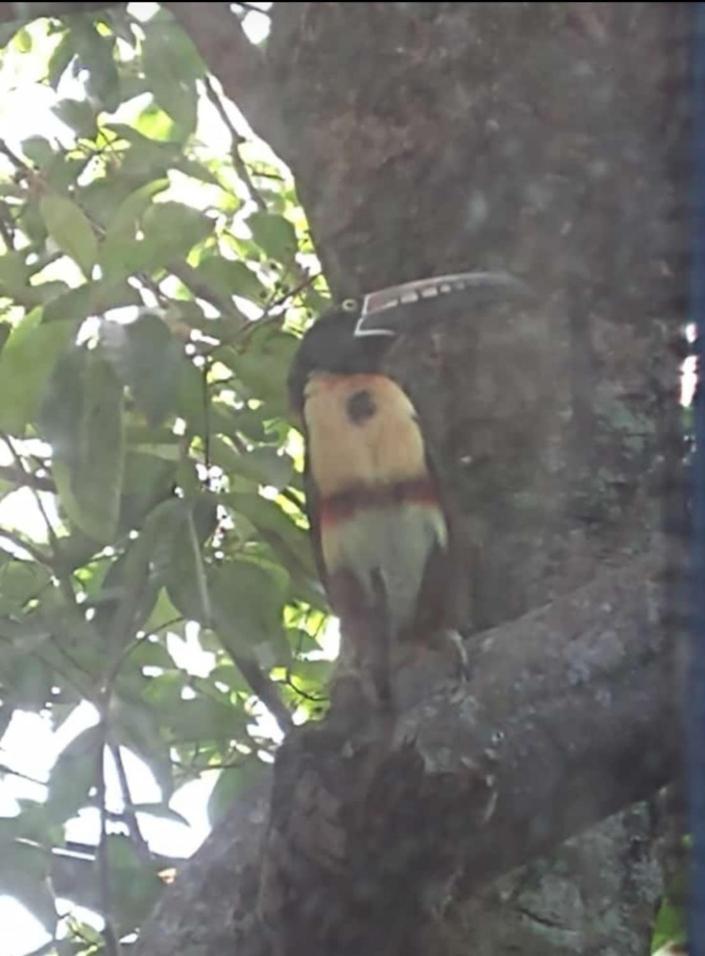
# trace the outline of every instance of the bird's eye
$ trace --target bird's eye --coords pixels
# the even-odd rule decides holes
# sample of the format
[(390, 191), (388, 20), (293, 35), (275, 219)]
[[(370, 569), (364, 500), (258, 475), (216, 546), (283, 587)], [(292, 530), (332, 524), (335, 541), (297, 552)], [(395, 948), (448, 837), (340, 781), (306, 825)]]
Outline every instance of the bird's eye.
[(354, 299), (347, 299), (342, 302), (342, 309), (347, 312), (354, 312), (357, 308), (357, 301)]

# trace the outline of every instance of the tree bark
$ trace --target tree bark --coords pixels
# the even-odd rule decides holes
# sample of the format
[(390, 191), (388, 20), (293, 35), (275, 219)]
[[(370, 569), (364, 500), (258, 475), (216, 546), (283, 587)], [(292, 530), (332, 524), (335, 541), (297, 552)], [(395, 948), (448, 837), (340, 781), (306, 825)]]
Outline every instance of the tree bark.
[[(173, 952), (175, 941), (194, 956), (210, 956), (229, 939), (238, 954), (263, 954), (444, 953), (441, 912), (454, 899), (464, 899), (509, 869), (555, 847), (564, 838), (650, 794), (670, 780), (677, 763), (677, 711), (668, 674), (671, 657), (660, 616), (662, 556), (656, 550), (621, 567), (611, 567), (574, 593), (485, 634), (474, 650), (473, 677), (467, 686), (443, 682), (401, 717), (389, 742), (383, 743), (373, 723), (351, 734), (331, 720), (294, 731), (281, 748), (269, 789), (234, 810), (233, 820), (212, 836), (170, 891), (143, 936), (137, 952), (154, 956)], [(207, 903), (207, 922), (198, 918)]]
[[(296, 952), (296, 944), (314, 952), (515, 952), (644, 952), (660, 882), (658, 858), (644, 850), (638, 906), (627, 899), (635, 862), (622, 848), (644, 840), (643, 813), (631, 812), (572, 842), (571, 890), (587, 900), (595, 870), (623, 894), (580, 918), (557, 890), (562, 859), (523, 871), (536, 921), (528, 919), (526, 897), (514, 892), (494, 920), (475, 893), (492, 878), (635, 800), (646, 797), (667, 780), (674, 763), (657, 757), (653, 777), (636, 758), (657, 756), (664, 727), (675, 728), (663, 696), (677, 697), (670, 652), (643, 667), (635, 643), (605, 697), (583, 696), (568, 636), (603, 628), (603, 647), (619, 654), (620, 640), (593, 604), (577, 630), (568, 627), (554, 643), (529, 639), (532, 609), (546, 607), (548, 616), (598, 585), (606, 565), (631, 565), (663, 524), (681, 526), (683, 495), (676, 464), (682, 457), (677, 400), (687, 258), (686, 176), (688, 4), (293, 3), (273, 6), (272, 32), (248, 79), (245, 58), (227, 56), (225, 8), (210, 3), (207, 19), (187, 3), (172, 6), (235, 102), (240, 103), (252, 125), (291, 165), (332, 290), (342, 297), (400, 280), (470, 268), (508, 270), (529, 281), (540, 305), (525, 312), (507, 305), (468, 313), (464, 321), (420, 337), (394, 354), (395, 372), (414, 394), (456, 504), (454, 518), (464, 553), (458, 599), (471, 647), (491, 632), (499, 654), (478, 665), (469, 696), (444, 705), (447, 721), (421, 707), (433, 746), (394, 749), (375, 765), (397, 807), (375, 808), (351, 843), (360, 853), (336, 857), (340, 833), (323, 812), (341, 813), (351, 768), (338, 766), (334, 741), (311, 755), (297, 737), (281, 752), (264, 856), (268, 881), (249, 871), (251, 893), (236, 897), (235, 913), (253, 912), (255, 898), (264, 905), (274, 938), (263, 936), (258, 921), (236, 921), (242, 953), (258, 938), (264, 952)], [(539, 717), (512, 703), (512, 687), (531, 682), (540, 697), (551, 674), (562, 688)], [(610, 607), (637, 620), (649, 601), (638, 573)], [(476, 731), (505, 733), (499, 774), (487, 770)], [(342, 889), (316, 856), (328, 849), (349, 876)], [(434, 923), (421, 901), (430, 895), (455, 905)], [(480, 783), (489, 774), (500, 782), (494, 814), (480, 823), (494, 797)], [(506, 710), (492, 710), (494, 680), (504, 680)], [(362, 904), (353, 889), (362, 871), (373, 888)], [(477, 703), (480, 725), (464, 723), (469, 699)], [(429, 753), (449, 758), (443, 775)], [(674, 599), (665, 593), (655, 603), (667, 612)], [(144, 952), (160, 951), (147, 933)], [(315, 794), (299, 800), (298, 782)], [(458, 759), (469, 755), (476, 777)]]
[[(452, 930), (462, 931), (462, 949), (496, 954), (532, 951), (534, 926), (519, 922), (511, 940), (502, 930), (515, 899), (494, 923), (473, 895), (500, 874), (661, 787), (673, 775), (677, 750), (672, 632), (663, 622), (673, 610), (673, 595), (658, 583), (659, 568), (674, 571), (673, 556), (653, 542), (662, 526), (683, 527), (678, 396), (687, 254), (688, 3), (275, 3), (266, 48), (250, 47), (227, 4), (169, 4), (250, 124), (290, 165), (334, 294), (354, 294), (405, 279), (471, 268), (508, 270), (528, 280), (539, 305), (518, 312), (508, 304), (469, 313), (441, 334), (429, 332), (396, 352), (394, 371), (415, 396), (440, 459), (462, 545), (458, 603), (476, 659), (470, 686), (427, 698), (406, 712), (390, 744), (369, 727), (346, 741), (328, 724), (291, 735), (278, 757), (272, 789), (239, 804), (183, 872), (145, 931), (139, 953), (341, 953), (453, 953)], [(548, 862), (532, 887), (536, 911), (557, 911), (560, 933), (543, 937), (543, 953), (611, 952), (604, 937), (576, 928), (556, 897), (556, 869)], [(630, 873), (619, 839), (575, 842), (571, 886), (580, 894), (586, 879), (578, 857), (611, 872)], [(650, 879), (619, 955), (645, 950), (658, 876)], [(620, 898), (593, 921), (617, 925)], [(644, 835), (634, 811), (620, 820), (624, 832)]]

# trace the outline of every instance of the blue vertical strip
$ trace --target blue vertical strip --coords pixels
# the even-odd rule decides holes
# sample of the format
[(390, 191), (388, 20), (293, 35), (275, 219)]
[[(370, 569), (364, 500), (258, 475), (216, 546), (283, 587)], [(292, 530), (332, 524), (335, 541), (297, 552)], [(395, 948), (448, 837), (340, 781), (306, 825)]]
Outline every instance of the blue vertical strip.
[(693, 579), (693, 623), (691, 635), (690, 676), (687, 697), (689, 805), (692, 848), (689, 923), (689, 956), (705, 956), (705, 403), (705, 383), (702, 378), (705, 367), (705, 2), (694, 3), (693, 72), (693, 217), (691, 295), (693, 318), (697, 328), (696, 351), (698, 367), (698, 386), (695, 407), (695, 454), (692, 485), (694, 514), (692, 563)]

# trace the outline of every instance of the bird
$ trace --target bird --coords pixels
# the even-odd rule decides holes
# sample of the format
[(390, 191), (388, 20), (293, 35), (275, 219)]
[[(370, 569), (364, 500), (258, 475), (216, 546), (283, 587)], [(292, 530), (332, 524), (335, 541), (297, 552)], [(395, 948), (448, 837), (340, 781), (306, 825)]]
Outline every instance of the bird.
[(443, 487), (418, 410), (404, 384), (391, 374), (386, 362), (391, 345), (402, 335), (412, 335), (419, 325), (467, 313), (467, 303), (515, 286), (513, 277), (493, 273), (460, 273), (407, 282), (339, 303), (312, 324), (302, 338), (291, 365), (288, 381), (290, 402), (304, 439), (304, 487), (308, 520), (317, 568), (332, 611), (340, 619), (342, 672), (360, 682), (364, 698), (383, 710), (392, 709), (395, 663), (437, 645), (438, 639), (451, 637), (462, 674), (466, 664), (459, 635), (452, 625), (453, 532)]

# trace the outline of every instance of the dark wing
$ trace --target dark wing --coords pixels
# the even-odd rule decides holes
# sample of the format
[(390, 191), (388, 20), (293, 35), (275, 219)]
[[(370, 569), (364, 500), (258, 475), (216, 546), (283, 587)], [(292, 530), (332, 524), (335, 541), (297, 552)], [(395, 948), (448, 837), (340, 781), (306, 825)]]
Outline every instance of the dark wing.
[(305, 508), (309, 523), (311, 544), (316, 567), (321, 585), (327, 591), (327, 577), (322, 552), (321, 539), (319, 498), (315, 484), (311, 476), (308, 449), (308, 435), (304, 431), (305, 453), (303, 483), (305, 495)]
[(444, 467), (440, 450), (436, 448), (430, 430), (425, 429), (423, 421), (418, 421), (424, 439), (426, 468), (434, 486), (439, 506), (445, 520), (448, 536), (446, 549), (438, 545), (429, 553), (421, 586), (417, 608), (417, 626), (422, 632), (446, 629), (454, 629), (458, 627), (459, 588), (463, 586), (461, 580), (461, 562), (457, 545), (454, 497), (451, 492), (451, 483), (447, 475), (448, 468)]

